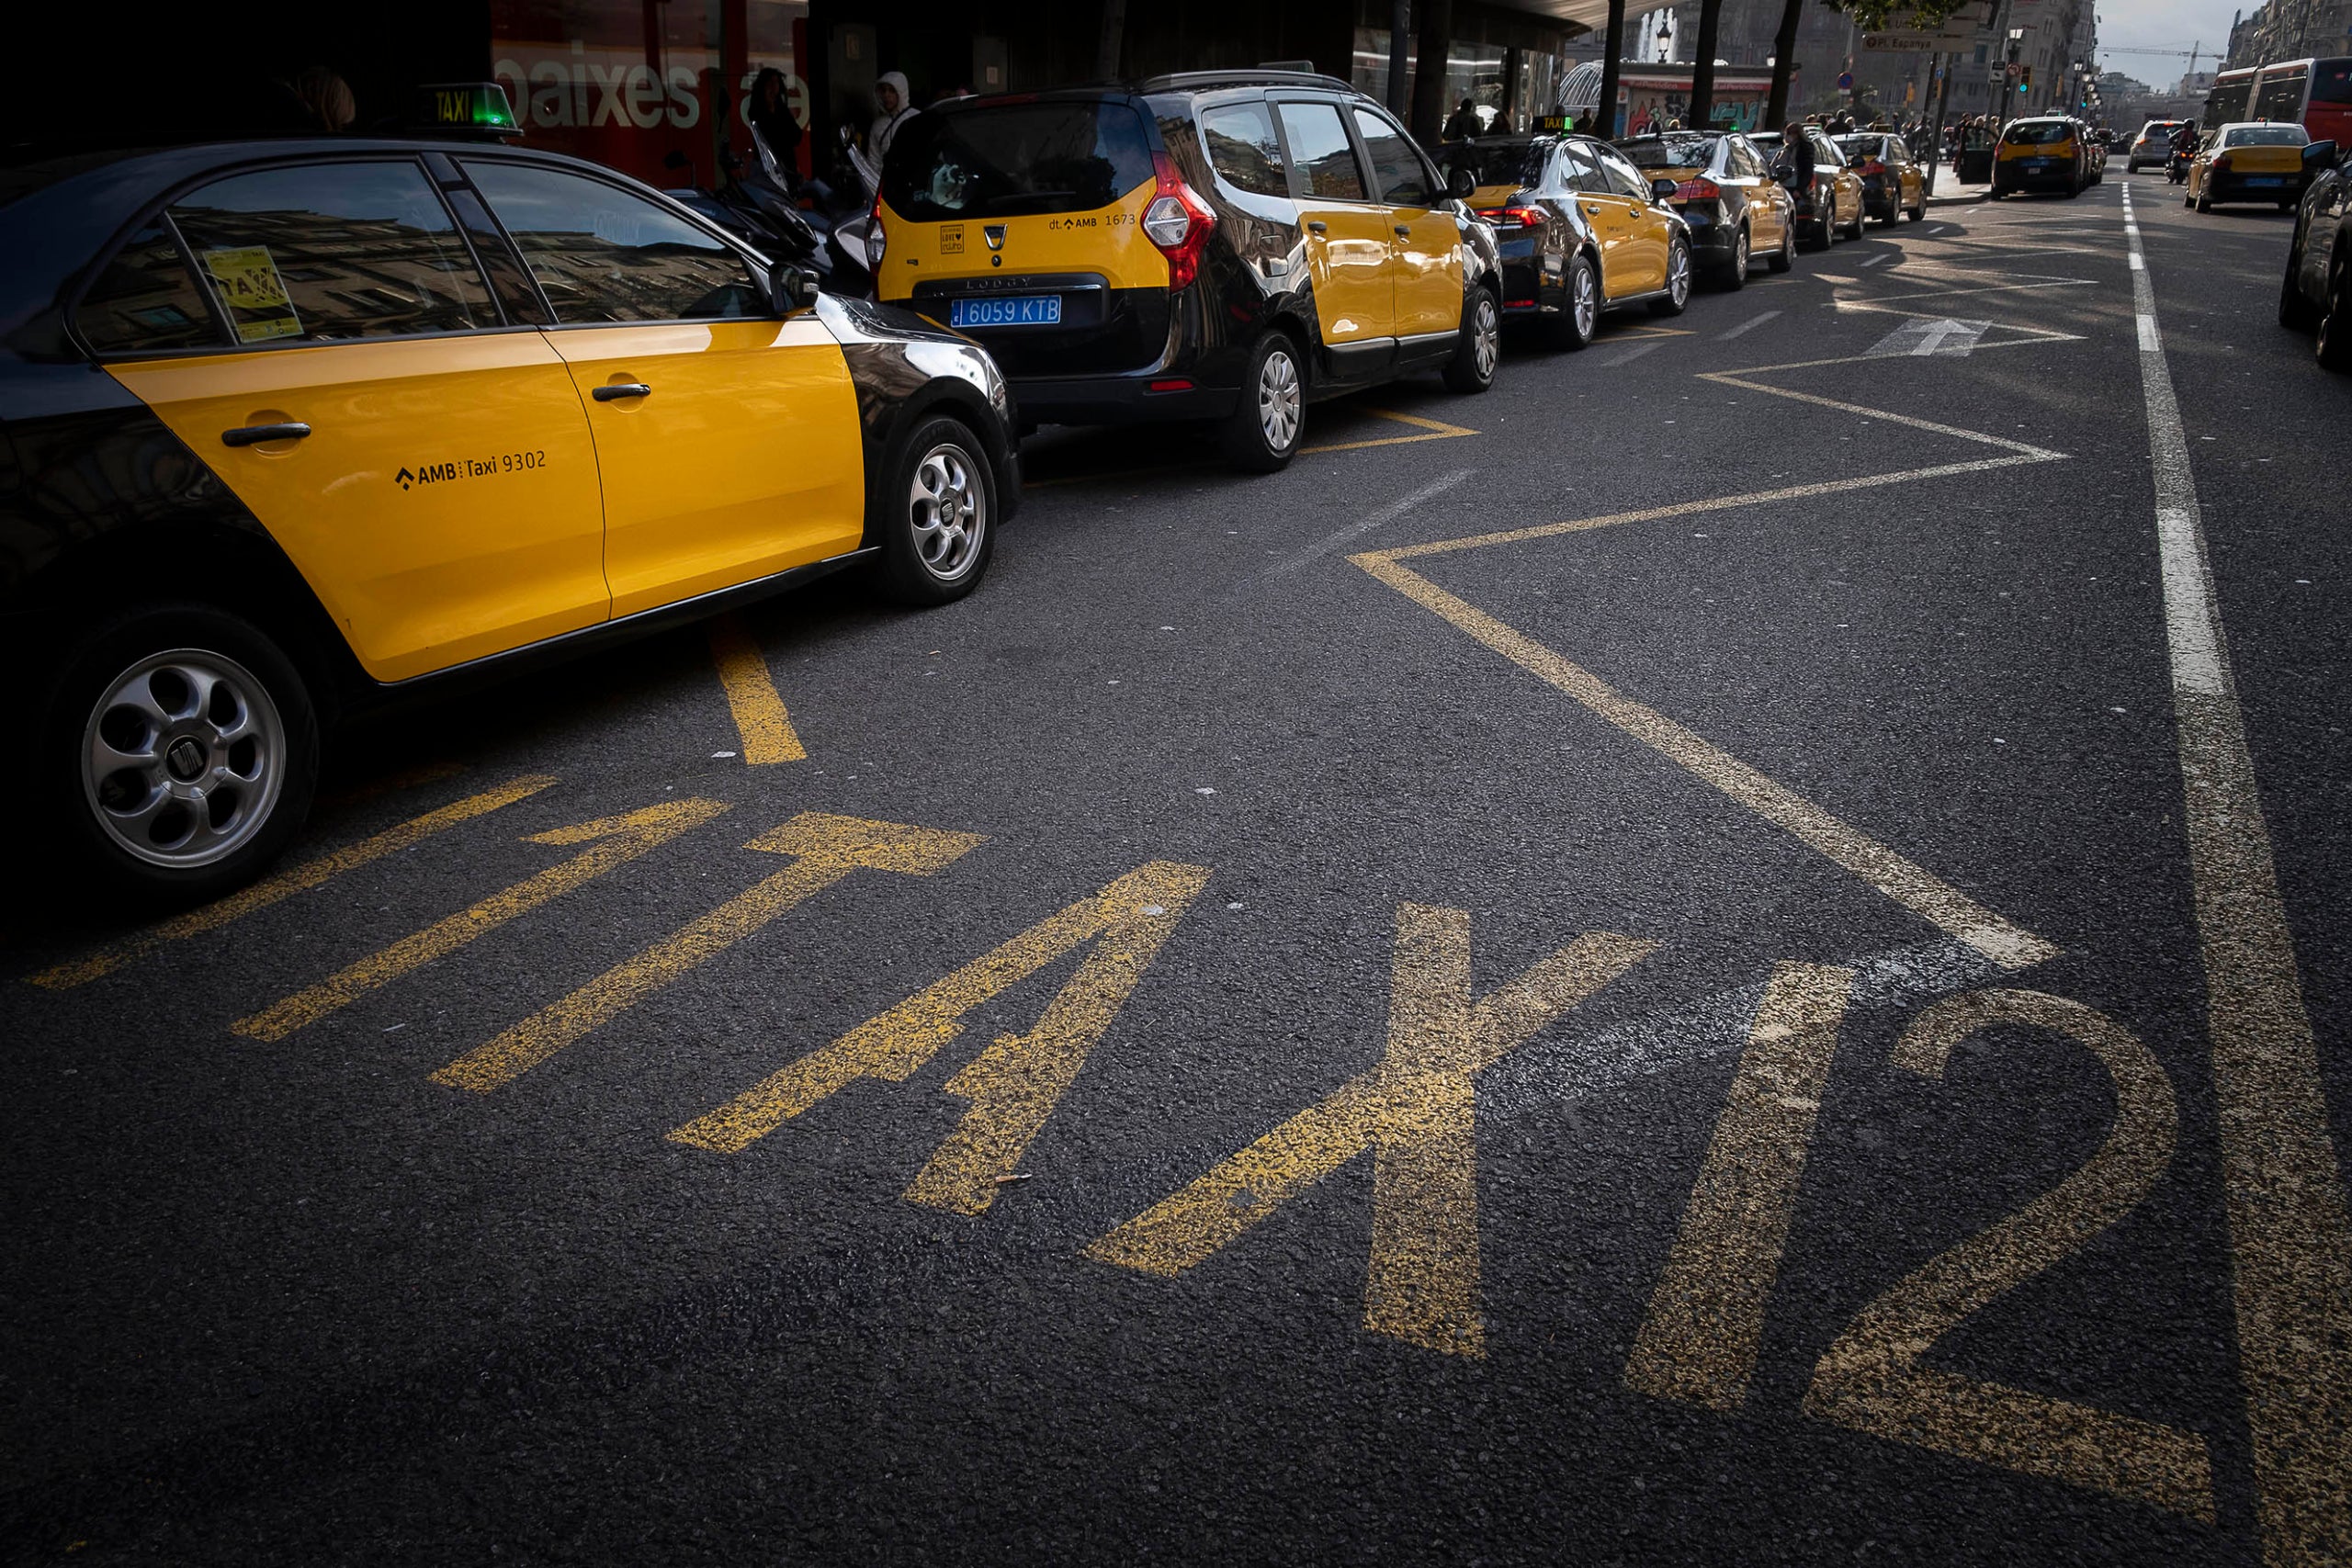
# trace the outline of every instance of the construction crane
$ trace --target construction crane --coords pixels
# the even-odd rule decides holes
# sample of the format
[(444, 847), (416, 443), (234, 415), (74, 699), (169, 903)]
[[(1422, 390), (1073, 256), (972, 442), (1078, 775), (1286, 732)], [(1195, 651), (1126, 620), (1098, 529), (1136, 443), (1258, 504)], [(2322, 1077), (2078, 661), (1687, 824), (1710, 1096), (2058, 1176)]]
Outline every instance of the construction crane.
[(2197, 69), (2196, 62), (2203, 54), (2200, 42), (2188, 51), (2173, 49), (2143, 49), (2101, 45), (2097, 51), (2103, 56), (2119, 54), (2186, 58), (2190, 62), (2188, 72), (2193, 74)]

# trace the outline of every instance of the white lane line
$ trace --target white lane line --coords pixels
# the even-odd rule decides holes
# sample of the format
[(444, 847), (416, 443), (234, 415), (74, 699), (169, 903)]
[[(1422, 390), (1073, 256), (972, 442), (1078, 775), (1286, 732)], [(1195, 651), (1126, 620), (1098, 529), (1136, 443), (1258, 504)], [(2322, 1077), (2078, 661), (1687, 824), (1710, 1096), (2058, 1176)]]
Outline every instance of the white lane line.
[(1779, 310), (1767, 310), (1719, 334), (1719, 341), (1726, 341), (1736, 338), (1782, 314)]
[(1624, 365), (1657, 348), (1662, 340), (1652, 339), (1633, 344), (1612, 356), (1598, 359), (1593, 362), (1597, 368), (1611, 368)]
[(1288, 575), (1353, 541), (1363, 535), (1396, 520), (1470, 477), (1474, 469), (1464, 468), (1440, 477), (1409, 494), (1374, 512), (1359, 521), (1324, 536), (1300, 552), (1270, 569), (1262, 575), (1268, 578)]
[(2197, 930), (2206, 982), (2208, 1033), (2217, 1100), (2238, 1343), (2266, 1562), (2293, 1565), (2352, 1562), (2352, 1222), (2330, 1131), (2329, 1110), (2214, 592), (2188, 450), (2136, 226), (2127, 227), (2141, 370), (2155, 492), (2156, 522)]
[(1859, 261), (1856, 265), (1860, 267), (1867, 267), (1875, 265), (1888, 259), (1887, 254), (1878, 253), (1868, 256)]

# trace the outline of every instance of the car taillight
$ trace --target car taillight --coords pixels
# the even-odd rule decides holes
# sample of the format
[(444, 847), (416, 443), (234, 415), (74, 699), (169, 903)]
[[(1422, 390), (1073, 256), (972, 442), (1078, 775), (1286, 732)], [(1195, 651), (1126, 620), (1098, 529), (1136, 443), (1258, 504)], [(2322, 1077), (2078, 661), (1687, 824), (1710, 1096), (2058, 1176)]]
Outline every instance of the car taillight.
[(1546, 218), (1542, 209), (1523, 206), (1507, 206), (1499, 208), (1478, 210), (1477, 216), (1493, 227), (1502, 229), (1541, 227)]
[(1674, 200), (1709, 200), (1720, 198), (1722, 189), (1714, 181), (1702, 177), (1696, 177), (1678, 183), (1675, 190)]
[(1168, 259), (1170, 289), (1185, 288), (1194, 279), (1208, 239), (1216, 225), (1215, 215), (1186, 185), (1169, 153), (1154, 153), (1156, 193), (1142, 219), (1141, 227), (1146, 236)]
[(866, 243), (868, 270), (877, 276), (887, 250), (887, 235), (882, 216), (882, 204), (878, 193), (870, 211)]
[(2211, 166), (2212, 171), (2218, 173), (2226, 171), (2230, 164), (2230, 153), (2222, 152), (2215, 157)]
[(1878, 159), (1871, 159), (1864, 164), (1860, 172), (1867, 176), (1882, 175), (1885, 171), (1885, 164)]

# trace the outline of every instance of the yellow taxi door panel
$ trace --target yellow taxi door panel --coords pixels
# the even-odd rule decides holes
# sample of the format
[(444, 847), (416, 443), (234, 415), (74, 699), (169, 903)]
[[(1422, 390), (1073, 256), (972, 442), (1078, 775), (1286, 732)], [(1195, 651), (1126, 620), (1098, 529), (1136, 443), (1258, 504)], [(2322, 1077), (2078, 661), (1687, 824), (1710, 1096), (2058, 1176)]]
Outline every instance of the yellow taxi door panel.
[(1443, 190), (1436, 174), (1400, 130), (1376, 113), (1358, 107), (1351, 114), (1390, 226), (1396, 333), (1402, 339), (1458, 332), (1464, 299), (1460, 231), (1451, 213), (1439, 208)]
[(1645, 177), (1611, 150), (1594, 148), (1593, 154), (1600, 180), (1609, 186), (1607, 195), (1593, 198), (1610, 203), (1619, 240), (1608, 263), (1614, 274), (1607, 279), (1611, 298), (1656, 291), (1664, 286), (1668, 240), (1672, 227), (1667, 214), (1650, 203)]
[[(569, 367), (587, 412), (602, 476), (605, 528), (604, 561), (616, 617), (751, 581), (857, 547), (864, 525), (863, 457), (854, 391), (841, 348), (813, 315), (786, 320), (651, 322), (556, 329), (548, 335)], [(616, 397), (611, 389), (637, 387), (647, 390)]]
[[(112, 365), (109, 371), (198, 455), (267, 529), (306, 579), (371, 677), (394, 682), (604, 621), (608, 614), (596, 461), (579, 393), (541, 333), (526, 330), (432, 338), (386, 340)], [(287, 422), (309, 425), (309, 436), (230, 448), (224, 432)]]
[(1275, 105), (1291, 160), (1299, 221), (1304, 231), (1313, 289), (1323, 341), (1328, 344), (1372, 342), (1395, 336), (1396, 312), (1392, 223), (1387, 209), (1374, 204), (1369, 180), (1335, 105), (1323, 101), (1281, 101)]

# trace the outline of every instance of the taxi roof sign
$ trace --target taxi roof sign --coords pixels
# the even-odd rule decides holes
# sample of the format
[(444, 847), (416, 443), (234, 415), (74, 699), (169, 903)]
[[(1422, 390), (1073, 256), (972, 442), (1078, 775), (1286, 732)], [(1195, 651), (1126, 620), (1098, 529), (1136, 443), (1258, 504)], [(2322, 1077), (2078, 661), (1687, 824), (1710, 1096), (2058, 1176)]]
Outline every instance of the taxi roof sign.
[(1539, 133), (1565, 133), (1572, 129), (1570, 116), (1555, 114), (1537, 117), (1533, 123), (1532, 130)]
[(417, 90), (412, 124), (419, 130), (503, 138), (519, 138), (523, 133), (503, 84), (487, 82), (422, 85)]

